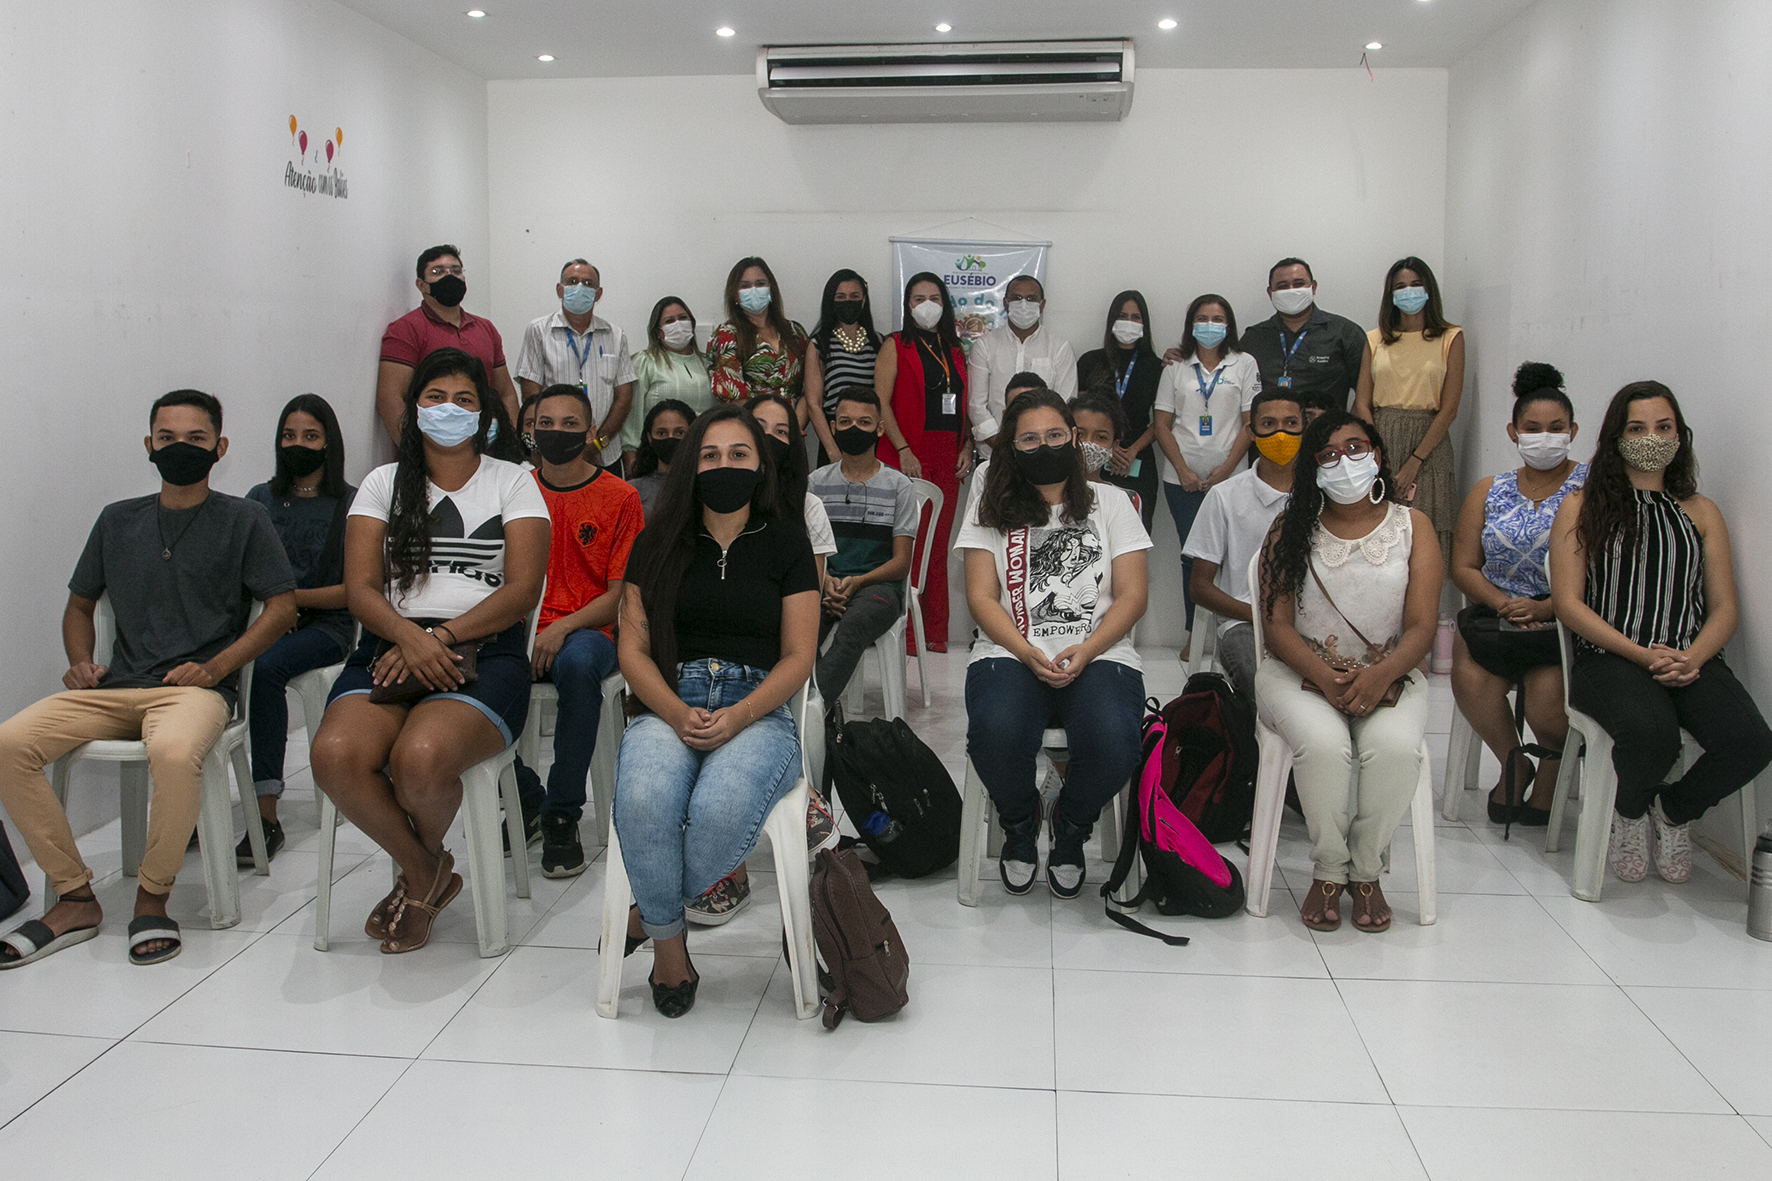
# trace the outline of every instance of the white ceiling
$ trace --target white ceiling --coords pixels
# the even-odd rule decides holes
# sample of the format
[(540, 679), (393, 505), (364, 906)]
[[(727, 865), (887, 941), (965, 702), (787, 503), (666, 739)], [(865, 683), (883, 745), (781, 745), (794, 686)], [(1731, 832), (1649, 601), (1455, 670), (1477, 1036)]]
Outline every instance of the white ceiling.
[[(1377, 39), (1385, 48), (1370, 55), (1373, 68), (1448, 66), (1536, 0), (340, 0), (349, 8), (487, 79), (616, 76), (747, 74), (753, 72), (756, 48), (763, 45), (1132, 37), (1139, 66), (1179, 68), (1356, 68), (1365, 43)], [(1166, 16), (1180, 22), (1174, 31), (1160, 31), (1155, 23)], [(722, 24), (735, 28), (736, 36), (720, 39), (713, 31)], [(938, 20), (953, 25), (945, 37), (933, 29)], [(464, 15), (477, 6), (488, 14), (479, 20)], [(536, 60), (543, 52), (555, 55), (552, 64)]]

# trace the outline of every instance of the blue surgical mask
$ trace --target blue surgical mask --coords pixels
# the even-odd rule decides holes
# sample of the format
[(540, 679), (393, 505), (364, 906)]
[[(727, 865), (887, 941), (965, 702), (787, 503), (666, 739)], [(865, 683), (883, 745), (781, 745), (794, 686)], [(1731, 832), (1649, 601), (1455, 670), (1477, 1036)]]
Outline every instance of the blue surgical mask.
[(562, 300), (565, 310), (575, 315), (583, 315), (591, 312), (596, 300), (596, 290), (585, 283), (565, 287)]
[(1207, 321), (1197, 322), (1192, 326), (1191, 333), (1196, 343), (1205, 348), (1217, 348), (1224, 340), (1227, 333), (1226, 324)]
[(453, 447), (472, 438), (479, 430), (480, 414), (453, 403), (421, 406), (417, 409), (417, 424), (422, 433), (440, 447)]
[(1392, 294), (1392, 303), (1405, 314), (1414, 314), (1419, 312), (1428, 304), (1429, 297), (1425, 288), (1412, 286), (1394, 290)]
[(744, 311), (751, 313), (762, 313), (770, 307), (772, 295), (771, 290), (768, 286), (746, 288), (739, 291), (739, 304)]

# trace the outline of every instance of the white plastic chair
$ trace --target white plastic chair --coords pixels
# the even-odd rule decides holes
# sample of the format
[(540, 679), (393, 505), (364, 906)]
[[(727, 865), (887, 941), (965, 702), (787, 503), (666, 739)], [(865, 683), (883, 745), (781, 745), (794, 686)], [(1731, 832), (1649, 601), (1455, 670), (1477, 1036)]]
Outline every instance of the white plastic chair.
[[(603, 705), (599, 719), (597, 743), (593, 753), (587, 787), (595, 817), (598, 844), (606, 846), (608, 841), (615, 755), (623, 729), (619, 696), (625, 689), (625, 682), (618, 669), (601, 682)], [(558, 709), (558, 691), (551, 682), (534, 682), (531, 687), (529, 708), (523, 732), (518, 741), (516, 752), (526, 765), (539, 774), (541, 739), (555, 734)]]
[[(1254, 917), (1266, 917), (1287, 785), (1293, 761), (1289, 743), (1263, 721), (1257, 713), (1259, 765), (1246, 872), (1247, 910)], [(1434, 806), (1429, 748), (1425, 736), (1419, 750), (1420, 775), (1411, 810), (1418, 883), (1419, 925), (1432, 925), (1437, 919), (1437, 882), (1435, 862)], [(1257, 669), (1265, 659), (1264, 627), (1258, 577), (1259, 553), (1252, 559), (1249, 577), (1256, 604), (1253, 615)]]
[[(503, 852), (501, 848), (499, 811), (502, 804), (505, 828), (513, 862), (517, 897), (531, 897), (526, 835), (516, 787), (513, 744), (465, 770), (461, 776), (463, 795), (461, 809), (480, 956), (491, 959), (509, 950), (508, 921), (503, 894)], [(335, 803), (316, 785), (316, 795), (320, 801), (315, 950), (329, 950), (330, 902), (337, 812)], [(532, 649), (540, 602), (539, 598), (527, 621), (529, 645)], [(397, 879), (400, 867), (393, 863), (390, 873)], [(310, 736), (317, 732), (317, 723), (310, 722)]]
[[(802, 740), (802, 771), (792, 789), (773, 807), (764, 824), (774, 858), (797, 1017), (804, 1021), (821, 1012), (811, 921), (808, 862), (805, 845), (808, 778), (807, 744)], [(626, 937), (632, 896), (616, 830), (611, 826), (605, 859), (604, 905), (598, 968), (597, 1014), (606, 1019), (618, 1018), (624, 960), (621, 951)], [(800, 735), (823, 730), (822, 704), (804, 684), (794, 698), (793, 710)]]
[[(239, 924), (241, 913), (228, 776), (229, 762), (234, 768), (258, 874), (269, 874), (263, 831), (249, 822), (257, 810), (246, 749), (252, 668), (251, 661), (238, 671), (237, 719), (230, 721), (203, 760), (200, 810), (197, 826), (213, 928), (222, 929)], [(145, 852), (151, 775), (145, 743), (138, 740), (97, 740), (76, 747), (51, 765), (49, 777), (53, 792), (65, 812), (72, 766), (83, 761), (119, 763), (123, 874), (135, 877)], [(100, 597), (94, 615), (95, 633), (94, 664), (109, 665), (117, 631), (114, 611), (107, 594)], [(53, 906), (57, 896), (45, 878), (46, 906)], [(248, 626), (263, 610), (256, 600), (250, 608)]]
[[(927, 677), (925, 661), (927, 646), (920, 599), (927, 584), (927, 576), (933, 545), (925, 543), (914, 581), (911, 583), (909, 608), (916, 651), (924, 708), (930, 708), (932, 703), (931, 689)], [(931, 508), (928, 518), (928, 536), (932, 538), (945, 503), (944, 494), (936, 484), (919, 478), (912, 481), (918, 494), (919, 536), (923, 536), (922, 507), (926, 502)], [(944, 553), (941, 560), (945, 562), (948, 556)]]
[[(964, 906), (977, 907), (980, 889), (979, 873), (984, 855), (1000, 856), (1003, 837), (999, 818), (972, 760), (968, 756), (963, 786), (957, 890), (958, 900)], [(1117, 859), (1127, 811), (1132, 806), (1130, 781), (1103, 809), (1097, 822), (1103, 859), (1111, 863)], [(1068, 752), (1068, 736), (1063, 728), (1049, 728), (1043, 733), (1042, 748), (1050, 757)], [(1121, 892), (1121, 897), (1130, 897), (1138, 891), (1141, 867), (1135, 861), (1132, 873)]]
[(1203, 671), (1211, 670), (1219, 667), (1216, 657), (1216, 645), (1218, 622), (1217, 615), (1196, 603), (1193, 628), (1190, 633), (1190, 649), (1187, 661), (1187, 670), (1190, 677)]

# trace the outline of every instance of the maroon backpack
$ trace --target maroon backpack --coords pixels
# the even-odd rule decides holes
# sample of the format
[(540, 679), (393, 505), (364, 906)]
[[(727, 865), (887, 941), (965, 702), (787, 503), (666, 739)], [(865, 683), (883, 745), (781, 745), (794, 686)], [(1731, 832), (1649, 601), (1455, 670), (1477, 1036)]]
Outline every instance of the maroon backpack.
[(1258, 753), (1253, 705), (1234, 694), (1227, 680), (1217, 673), (1201, 672), (1189, 678), (1182, 694), (1158, 710), (1166, 730), (1162, 746), (1162, 785), (1183, 815), (1215, 845), (1243, 839), (1252, 821)]

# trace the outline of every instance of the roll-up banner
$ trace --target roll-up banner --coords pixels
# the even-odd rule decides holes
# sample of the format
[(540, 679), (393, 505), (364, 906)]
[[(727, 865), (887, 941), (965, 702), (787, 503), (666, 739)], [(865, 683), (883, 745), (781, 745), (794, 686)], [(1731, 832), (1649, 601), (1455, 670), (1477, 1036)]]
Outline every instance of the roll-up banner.
[(971, 342), (1004, 321), (1003, 298), (1008, 282), (1017, 276), (1028, 275), (1044, 284), (1046, 255), (1052, 244), (1048, 241), (1000, 241), (892, 236), (889, 240), (892, 246), (894, 287), (888, 299), (892, 308), (892, 324), (895, 331), (902, 328), (904, 286), (911, 276), (927, 271), (942, 277), (954, 304), (958, 331), (963, 343), (969, 348)]

